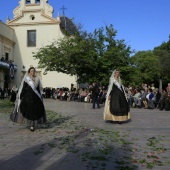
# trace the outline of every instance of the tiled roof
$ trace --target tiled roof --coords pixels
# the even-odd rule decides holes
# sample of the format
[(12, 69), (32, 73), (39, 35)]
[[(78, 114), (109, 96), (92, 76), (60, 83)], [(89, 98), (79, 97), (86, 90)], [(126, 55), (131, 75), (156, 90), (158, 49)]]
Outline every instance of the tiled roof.
[(72, 21), (72, 20), (65, 16), (61, 16), (60, 18), (61, 22), (60, 24), (61, 28), (65, 30), (67, 33), (72, 35), (75, 34), (76, 30), (76, 27)]

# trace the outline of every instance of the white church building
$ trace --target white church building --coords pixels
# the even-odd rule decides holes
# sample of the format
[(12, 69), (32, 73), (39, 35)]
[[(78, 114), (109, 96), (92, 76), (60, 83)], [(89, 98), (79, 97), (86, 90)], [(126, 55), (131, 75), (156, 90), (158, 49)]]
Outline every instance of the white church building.
[[(0, 22), (0, 87), (11, 88), (14, 84), (18, 87), (26, 71), (32, 66), (37, 68), (39, 62), (33, 58), (33, 52), (37, 52), (40, 48), (50, 44), (54, 41), (56, 41), (60, 38), (66, 36), (63, 30), (67, 31), (74, 32), (74, 25), (71, 20), (64, 16), (53, 18), (53, 7), (49, 5), (47, 0), (19, 0), (19, 6), (15, 8), (13, 12), (14, 16), (12, 19), (7, 18), (6, 23)], [(55, 72), (49, 72), (45, 75), (43, 75), (44, 70), (36, 69), (37, 73), (41, 79), (43, 87), (51, 87), (55, 88), (66, 87), (70, 88), (72, 83), (77, 88), (76, 76), (71, 76), (66, 74)]]

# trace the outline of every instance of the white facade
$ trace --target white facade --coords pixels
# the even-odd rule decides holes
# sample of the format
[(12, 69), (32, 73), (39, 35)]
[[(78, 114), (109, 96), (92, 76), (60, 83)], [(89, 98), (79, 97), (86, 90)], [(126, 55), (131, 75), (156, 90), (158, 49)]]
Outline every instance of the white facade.
[[(40, 0), (37, 4), (37, 0), (30, 0), (30, 2), (26, 0), (20, 0), (20, 4), (13, 12), (15, 17), (11, 20), (7, 20), (7, 25), (14, 30), (13, 39), (15, 43), (12, 53), (13, 53), (12, 59), (17, 66), (17, 70), (15, 74), (15, 83), (19, 86), (23, 76), (30, 66), (37, 68), (38, 60), (33, 59), (33, 52), (36, 52), (40, 48), (50, 44), (54, 41), (56, 41), (60, 38), (65, 37), (61, 30), (60, 25), (60, 17), (54, 18), (52, 16), (53, 12), (53, 8), (47, 3), (47, 0)], [(43, 70), (37, 70), (37, 74), (42, 78), (43, 87), (52, 87), (56, 88), (59, 87), (66, 87), (70, 88), (73, 83), (77, 88), (76, 80), (76, 76), (72, 76), (61, 73), (53, 72), (48, 72), (47, 75), (43, 75)], [(33, 31), (31, 30), (35, 31), (36, 37), (36, 46), (28, 46), (28, 31)], [(8, 38), (8, 32), (6, 36)]]
[[(9, 71), (8, 66), (9, 68), (9, 63), (7, 63), (11, 60), (14, 60), (14, 44), (15, 46), (14, 37), (14, 31), (13, 29), (9, 27), (1, 21), (0, 22), (0, 59), (2, 60), (3, 57), (4, 61), (0, 61), (0, 88), (4, 88), (4, 83), (6, 84), (9, 79)], [(11, 85), (13, 82), (14, 81), (11, 81)]]

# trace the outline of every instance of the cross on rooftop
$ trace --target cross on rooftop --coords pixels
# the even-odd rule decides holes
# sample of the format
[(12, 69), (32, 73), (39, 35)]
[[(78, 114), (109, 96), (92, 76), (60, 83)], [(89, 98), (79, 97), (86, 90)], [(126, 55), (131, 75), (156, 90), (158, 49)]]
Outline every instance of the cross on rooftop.
[(63, 4), (62, 8), (59, 9), (63, 10), (63, 16), (65, 16), (65, 10), (68, 9), (64, 7), (64, 6)]

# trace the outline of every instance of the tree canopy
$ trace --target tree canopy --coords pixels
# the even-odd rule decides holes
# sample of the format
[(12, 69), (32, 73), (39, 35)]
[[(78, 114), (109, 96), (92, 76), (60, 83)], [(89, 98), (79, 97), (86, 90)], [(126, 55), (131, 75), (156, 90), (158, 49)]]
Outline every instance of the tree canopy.
[(83, 31), (80, 29), (72, 36), (68, 35), (46, 46), (39, 49), (33, 56), (36, 59), (38, 59), (38, 68), (43, 69), (45, 75), (50, 71), (55, 71), (77, 76), (77, 83), (90, 83), (94, 81), (99, 82), (102, 84), (108, 84), (111, 73), (114, 69), (119, 69), (121, 73), (121, 77), (126, 85), (140, 85), (143, 83), (153, 83), (158, 84), (159, 78), (163, 76), (165, 81), (170, 81), (170, 39), (168, 42), (164, 42), (159, 46), (154, 48), (154, 50), (144, 51), (140, 51), (136, 53), (132, 56), (130, 56), (133, 52), (130, 46), (126, 44), (124, 39), (116, 39), (117, 34), (117, 30), (114, 29), (112, 25), (96, 29), (91, 33), (87, 33), (87, 31)]
[(164, 79), (166, 81), (170, 81), (170, 73), (169, 75), (170, 71), (170, 38), (169, 36), (169, 40), (168, 42), (164, 42), (159, 46), (154, 48), (153, 52), (159, 57), (160, 64), (161, 68), (161, 75)]
[(131, 57), (131, 63), (133, 67), (133, 72), (130, 79), (134, 79), (132, 80), (137, 84), (148, 83), (150, 84), (157, 81), (158, 82), (160, 75), (160, 65), (158, 56), (153, 53), (152, 51), (140, 51), (135, 54), (135, 55)]
[(144, 51), (140, 51), (133, 55), (130, 59), (131, 66), (133, 67), (131, 75), (129, 78), (130, 79), (132, 83), (129, 83), (135, 85), (143, 83), (147, 83), (151, 84), (152, 83), (157, 84), (157, 88), (158, 86), (159, 80), (160, 78), (164, 80), (163, 81), (164, 88), (170, 80), (170, 73), (169, 75), (170, 69), (170, 39), (168, 42), (164, 42), (159, 46), (154, 48), (154, 50)]
[(79, 31), (72, 37), (67, 36), (63, 38), (58, 41), (56, 41), (51, 44), (41, 48), (35, 53), (34, 53), (33, 57), (39, 60), (38, 67), (45, 70), (44, 74), (47, 74), (48, 71), (55, 71), (64, 73), (72, 75), (77, 75), (79, 83), (82, 83), (95, 81), (99, 82), (103, 84), (107, 84), (112, 71), (117, 67), (122, 73), (122, 75), (126, 75), (129, 70), (129, 59), (132, 52), (130, 46), (127, 46), (124, 40), (116, 40), (117, 31), (111, 25), (104, 28), (95, 29), (93, 33), (88, 33), (85, 31)]

